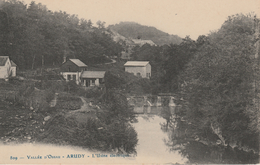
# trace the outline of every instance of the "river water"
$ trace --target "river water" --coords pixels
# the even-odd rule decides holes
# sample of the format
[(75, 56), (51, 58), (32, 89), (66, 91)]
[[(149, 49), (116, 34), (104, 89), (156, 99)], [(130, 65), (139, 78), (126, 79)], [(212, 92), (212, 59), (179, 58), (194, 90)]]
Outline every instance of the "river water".
[(188, 159), (182, 157), (177, 151), (171, 152), (170, 152), (168, 147), (165, 145), (164, 140), (168, 140), (168, 136), (167, 132), (162, 132), (160, 123), (165, 123), (166, 121), (162, 117), (155, 115), (151, 115), (143, 114), (145, 115), (140, 115), (137, 117), (138, 121), (138, 123), (134, 123), (133, 125), (138, 134), (138, 140), (139, 138), (137, 149), (137, 159), (141, 161), (141, 160), (145, 160), (150, 163), (178, 163), (182, 164), (186, 162), (187, 160)]

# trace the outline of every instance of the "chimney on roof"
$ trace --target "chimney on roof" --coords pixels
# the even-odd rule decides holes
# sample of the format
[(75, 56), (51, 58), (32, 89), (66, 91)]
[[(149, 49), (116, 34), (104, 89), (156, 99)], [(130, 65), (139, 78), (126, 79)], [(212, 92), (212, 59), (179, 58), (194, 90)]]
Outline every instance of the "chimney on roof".
[(66, 61), (66, 56), (63, 56), (63, 63), (67, 62)]
[(67, 60), (67, 52), (68, 51), (64, 50), (63, 61), (64, 64)]

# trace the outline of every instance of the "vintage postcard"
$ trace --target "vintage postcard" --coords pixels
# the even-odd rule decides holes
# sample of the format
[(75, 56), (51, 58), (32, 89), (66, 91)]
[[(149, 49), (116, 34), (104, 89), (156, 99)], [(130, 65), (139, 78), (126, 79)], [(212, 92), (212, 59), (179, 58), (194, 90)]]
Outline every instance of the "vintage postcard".
[(259, 143), (260, 99), (259, 95), (260, 81), (259, 58), (260, 0), (193, 0), (55, 0), (0, 0), (0, 164), (255, 164), (259, 163)]

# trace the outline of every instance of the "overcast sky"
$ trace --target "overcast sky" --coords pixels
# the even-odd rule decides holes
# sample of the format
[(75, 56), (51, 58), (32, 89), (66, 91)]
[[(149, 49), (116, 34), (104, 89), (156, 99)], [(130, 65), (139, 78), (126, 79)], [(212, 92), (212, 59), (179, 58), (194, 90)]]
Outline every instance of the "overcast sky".
[[(197, 39), (198, 36), (203, 34), (205, 35), (212, 31), (219, 29), (227, 17), (239, 13), (246, 13), (255, 12), (259, 18), (260, 12), (260, 0), (33, 0), (37, 3), (41, 3), (47, 6), (48, 9), (54, 11), (65, 11), (70, 14), (76, 14), (80, 18), (90, 19), (95, 24), (98, 20), (106, 22), (106, 26), (111, 24), (115, 24), (121, 21), (133, 21), (143, 25), (152, 26), (156, 27), (158, 29), (171, 34), (176, 34), (184, 38), (187, 34), (193, 39)], [(32, 1), (30, 0), (22, 0), (28, 4)]]

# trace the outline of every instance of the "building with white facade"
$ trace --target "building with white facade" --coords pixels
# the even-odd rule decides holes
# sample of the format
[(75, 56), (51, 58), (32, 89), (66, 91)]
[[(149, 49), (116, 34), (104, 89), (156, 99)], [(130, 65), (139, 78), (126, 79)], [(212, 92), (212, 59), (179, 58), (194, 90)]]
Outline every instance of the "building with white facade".
[(76, 84), (80, 84), (81, 81), (80, 78), (83, 71), (87, 70), (87, 65), (83, 63), (83, 62), (78, 59), (70, 59), (68, 60), (61, 65), (60, 70), (60, 74), (63, 76), (66, 81), (71, 81), (71, 80), (76, 82)]
[(99, 85), (104, 83), (104, 79), (105, 71), (84, 71), (81, 76), (81, 81), (82, 85), (87, 87), (92, 86), (101, 86)]
[(16, 76), (16, 64), (11, 60), (10, 60), (9, 56), (0, 56), (0, 79), (9, 79), (7, 78)]
[(150, 79), (151, 75), (151, 64), (150, 66), (149, 61), (129, 61), (124, 64), (125, 70), (127, 72), (132, 73), (136, 76), (143, 77), (141, 78), (146, 78)]

